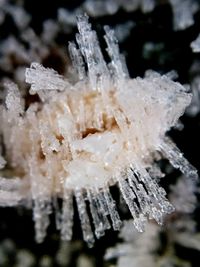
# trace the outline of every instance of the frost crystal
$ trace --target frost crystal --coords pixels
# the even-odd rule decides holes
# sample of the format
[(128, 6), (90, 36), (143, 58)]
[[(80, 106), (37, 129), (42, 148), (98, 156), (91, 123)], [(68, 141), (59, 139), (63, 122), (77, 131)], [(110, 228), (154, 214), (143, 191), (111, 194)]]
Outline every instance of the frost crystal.
[[(95, 241), (90, 221), (93, 221), (95, 237), (100, 238), (109, 227), (111, 222), (114, 230), (119, 230), (122, 223), (118, 213), (116, 203), (109, 190), (110, 185), (117, 185), (133, 217), (133, 223), (138, 232), (143, 232), (147, 219), (154, 219), (161, 225), (164, 214), (171, 213), (174, 209), (167, 199), (165, 190), (158, 185), (158, 177), (163, 175), (155, 163), (159, 155), (167, 158), (174, 167), (179, 169), (186, 175), (195, 179), (197, 175), (196, 171), (187, 161), (169, 138), (166, 138), (166, 133), (171, 127), (175, 126), (179, 118), (191, 101), (191, 96), (182, 85), (173, 81), (166, 75), (162, 76), (151, 71), (147, 72), (145, 78), (130, 79), (123, 57), (120, 53), (117, 41), (112, 30), (105, 26), (105, 40), (107, 44), (107, 51), (111, 61), (108, 65), (105, 61), (99, 45), (96, 32), (92, 30), (87, 17), (80, 15), (78, 19), (78, 28), (79, 32), (76, 36), (76, 43), (69, 43), (69, 49), (77, 79), (74, 85), (51, 69), (47, 69), (36, 63), (32, 63), (31, 67), (26, 70), (26, 80), (31, 86), (30, 93), (39, 95), (41, 102), (31, 103), (25, 111), (23, 101), (16, 86), (10, 83), (4, 106), (1, 106), (1, 131), (6, 152), (5, 157), (13, 173), (13, 179), (0, 178), (1, 193), (0, 202), (2, 206), (26, 203), (31, 197), (35, 223), (36, 241), (43, 242), (49, 222), (49, 215), (55, 209), (56, 226), (61, 232), (62, 239), (70, 240), (72, 236), (73, 218), (73, 199), (75, 199), (80, 219), (84, 239), (91, 247)], [(62, 209), (58, 203), (57, 198), (62, 199)], [(91, 216), (86, 212), (90, 210)]]

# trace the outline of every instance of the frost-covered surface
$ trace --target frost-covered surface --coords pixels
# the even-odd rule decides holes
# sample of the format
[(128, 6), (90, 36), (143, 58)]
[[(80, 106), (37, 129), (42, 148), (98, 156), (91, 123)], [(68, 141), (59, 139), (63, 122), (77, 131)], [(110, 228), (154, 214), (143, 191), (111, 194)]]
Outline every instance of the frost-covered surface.
[[(166, 134), (171, 127), (175, 126), (179, 118), (191, 101), (191, 96), (184, 87), (170, 79), (170, 75), (162, 75), (148, 70), (144, 78), (130, 79), (123, 56), (121, 55), (113, 32), (109, 27), (105, 27), (105, 39), (110, 62), (106, 64), (98, 42), (96, 33), (92, 30), (87, 17), (80, 15), (78, 19), (78, 28), (79, 32), (76, 36), (76, 42), (69, 43), (69, 49), (76, 78), (74, 84), (51, 69), (46, 69), (38, 63), (32, 63), (30, 68), (26, 69), (26, 82), (30, 84), (30, 94), (38, 94), (40, 101), (32, 104), (25, 110), (24, 105), (24, 100), (15, 84), (7, 83), (7, 94), (5, 98), (5, 105), (1, 105), (1, 131), (5, 148), (5, 158), (12, 170), (13, 178), (1, 178), (0, 183), (1, 187), (0, 204), (4, 206), (23, 204), (32, 199), (33, 216), (35, 223), (36, 241), (43, 242), (49, 222), (49, 216), (55, 209), (56, 225), (61, 233), (61, 239), (70, 240), (72, 236), (73, 216), (73, 195), (75, 198), (83, 234), (83, 238), (91, 247), (95, 241), (87, 210), (90, 209), (95, 236), (99, 239), (110, 226), (109, 217), (114, 230), (119, 230), (122, 223), (117, 210), (116, 204), (109, 190), (110, 185), (117, 184), (120, 192), (129, 209), (133, 219), (134, 225), (138, 232), (143, 232), (147, 219), (153, 219), (162, 224), (164, 214), (171, 213), (174, 209), (167, 199), (165, 190), (159, 186), (156, 177), (160, 173), (158, 165), (154, 172), (150, 171), (152, 164), (160, 157), (168, 159), (172, 166), (179, 169), (183, 174), (192, 179), (197, 179), (197, 172), (187, 161), (179, 150)], [(62, 207), (60, 210), (57, 198), (62, 199)]]

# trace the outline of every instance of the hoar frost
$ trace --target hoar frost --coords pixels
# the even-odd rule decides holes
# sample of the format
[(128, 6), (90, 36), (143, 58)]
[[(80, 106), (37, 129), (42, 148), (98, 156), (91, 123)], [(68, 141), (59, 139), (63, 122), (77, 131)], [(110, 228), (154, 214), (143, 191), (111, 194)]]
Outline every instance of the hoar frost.
[[(133, 79), (129, 77), (123, 56), (119, 52), (118, 44), (113, 32), (109, 27), (105, 27), (105, 37), (110, 63), (106, 64), (98, 42), (96, 33), (92, 30), (87, 17), (80, 15), (78, 19), (78, 28), (79, 32), (76, 36), (76, 43), (69, 43), (69, 50), (77, 79), (74, 83), (57, 74), (54, 70), (45, 68), (37, 63), (32, 63), (31, 67), (26, 70), (26, 82), (31, 85), (30, 94), (38, 94), (40, 102), (32, 103), (25, 111), (24, 102), (16, 85), (8, 82), (5, 104), (1, 106), (1, 133), (6, 154), (1, 159), (1, 167), (7, 166), (12, 169), (13, 177), (1, 177), (0, 182), (0, 206), (10, 206), (31, 203), (33, 210), (37, 242), (43, 242), (49, 222), (49, 215), (55, 210), (56, 225), (61, 233), (61, 239), (70, 240), (72, 236), (73, 218), (73, 197), (75, 198), (81, 224), (84, 239), (91, 247), (95, 240), (90, 221), (93, 221), (95, 236), (99, 238), (112, 226), (114, 230), (119, 230), (122, 223), (114, 200), (109, 190), (110, 185), (117, 185), (133, 217), (133, 223), (138, 232), (143, 232), (147, 219), (155, 219), (160, 225), (164, 214), (171, 213), (174, 209), (167, 199), (165, 190), (158, 185), (158, 176), (163, 176), (158, 166), (154, 167), (156, 160), (162, 157), (167, 158), (174, 167), (180, 169), (185, 175), (195, 179), (197, 175), (196, 170), (191, 166), (171, 140), (166, 136), (166, 132), (172, 127), (176, 125), (177, 121), (191, 101), (191, 96), (182, 85), (173, 81), (166, 75), (162, 76), (151, 71), (146, 73), (145, 79), (139, 78)], [(62, 209), (57, 200), (62, 198)], [(89, 207), (91, 217), (87, 212)]]

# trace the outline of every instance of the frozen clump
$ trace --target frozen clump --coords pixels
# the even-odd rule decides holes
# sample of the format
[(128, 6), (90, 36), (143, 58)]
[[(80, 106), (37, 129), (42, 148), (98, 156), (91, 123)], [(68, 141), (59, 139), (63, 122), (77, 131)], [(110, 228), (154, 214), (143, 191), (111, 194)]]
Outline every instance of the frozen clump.
[[(70, 43), (69, 48), (74, 68), (77, 75), (76, 82), (71, 82), (51, 69), (47, 69), (37, 63), (33, 63), (26, 71), (26, 80), (30, 85), (30, 93), (38, 94), (40, 101), (33, 103), (25, 110), (21, 103), (21, 98), (16, 88), (11, 84), (2, 111), (2, 127), (1, 131), (5, 148), (5, 156), (13, 170), (15, 179), (22, 182), (13, 190), (9, 190), (15, 182), (14, 178), (8, 179), (7, 187), (3, 189), (0, 198), (0, 202), (2, 206), (19, 204), (31, 197), (33, 201), (33, 216), (35, 223), (36, 241), (43, 242), (49, 222), (49, 216), (55, 209), (56, 225), (61, 232), (62, 239), (70, 240), (72, 236), (73, 218), (73, 197), (74, 195), (79, 215), (84, 239), (91, 247), (95, 240), (94, 235), (99, 238), (112, 226), (114, 230), (119, 230), (122, 224), (115, 201), (109, 189), (112, 184), (117, 186), (133, 217), (133, 224), (138, 232), (143, 232), (148, 219), (154, 219), (158, 224), (162, 224), (163, 216), (172, 212), (174, 208), (167, 199), (165, 190), (158, 185), (158, 176), (164, 176), (157, 165), (155, 178), (149, 167), (155, 164), (158, 157), (167, 158), (174, 167), (180, 169), (185, 175), (197, 179), (196, 171), (183, 156), (166, 134), (176, 123), (190, 102), (192, 97), (182, 85), (171, 80), (171, 75), (161, 75), (152, 71), (147, 73), (144, 78), (130, 79), (123, 55), (119, 51), (118, 43), (113, 31), (109, 27), (105, 27), (105, 39), (110, 62), (106, 63), (99, 44), (96, 32), (92, 30), (86, 15), (80, 15), (77, 20), (79, 32), (76, 36), (76, 42)], [(63, 199), (61, 209), (57, 202), (57, 197)], [(91, 214), (91, 219), (87, 211), (89, 207)], [(94, 226), (94, 234), (91, 225), (91, 220)]]

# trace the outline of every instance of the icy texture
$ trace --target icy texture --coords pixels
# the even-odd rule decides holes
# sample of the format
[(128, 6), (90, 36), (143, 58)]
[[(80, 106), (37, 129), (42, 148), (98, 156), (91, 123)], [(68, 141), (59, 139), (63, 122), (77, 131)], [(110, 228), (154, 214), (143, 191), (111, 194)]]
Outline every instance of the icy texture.
[(87, 243), (89, 247), (92, 247), (94, 243), (94, 238), (90, 223), (88, 215), (86, 209), (86, 205), (82, 194), (83, 193), (76, 189), (75, 194), (78, 210), (79, 216), (80, 218), (83, 235), (83, 238)]
[[(79, 15), (78, 20), (78, 28), (79, 32), (76, 36), (76, 42), (68, 44), (75, 76), (74, 84), (51, 69), (46, 69), (38, 63), (32, 63), (30, 68), (26, 69), (26, 80), (30, 85), (30, 94), (38, 94), (40, 101), (29, 105), (25, 112), (23, 101), (16, 86), (12, 84), (8, 85), (8, 90), (4, 105), (1, 106), (1, 131), (5, 148), (5, 159), (12, 168), (13, 177), (17, 177), (22, 182), (15, 188), (15, 179), (0, 179), (3, 186), (0, 197), (0, 202), (2, 206), (18, 204), (32, 198), (33, 202), (33, 209), (37, 242), (43, 242), (49, 223), (49, 216), (55, 208), (56, 227), (61, 231), (61, 237), (65, 240), (70, 240), (72, 236), (73, 216), (73, 196), (77, 206), (84, 240), (92, 247), (94, 240), (92, 221), (96, 237), (100, 238), (110, 226), (110, 221), (114, 230), (119, 230), (122, 223), (117, 210), (117, 205), (108, 188), (113, 185), (118, 185), (120, 192), (132, 215), (135, 228), (140, 232), (144, 231), (147, 220), (153, 219), (162, 225), (163, 215), (171, 213), (174, 209), (167, 199), (165, 191), (158, 184), (158, 178), (163, 176), (156, 162), (158, 154), (168, 159), (173, 166), (180, 169), (186, 176), (197, 178), (197, 173), (171, 141), (165, 137), (168, 130), (177, 124), (179, 118), (191, 101), (191, 96), (183, 86), (171, 80), (174, 74), (161, 75), (152, 71), (147, 72), (144, 79), (140, 78), (130, 79), (123, 55), (121, 55), (114, 33), (109, 27), (105, 27), (105, 37), (110, 63), (105, 62), (96, 34), (91, 28), (87, 16)], [(62, 199), (62, 208), (58, 203), (57, 198)]]
[(31, 86), (30, 93), (33, 94), (41, 90), (63, 90), (69, 86), (68, 82), (65, 82), (62, 76), (58, 75), (55, 71), (51, 69), (47, 69), (37, 63), (32, 63), (31, 66), (31, 68), (26, 70), (26, 82), (30, 84), (31, 84)]

